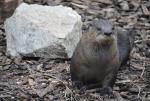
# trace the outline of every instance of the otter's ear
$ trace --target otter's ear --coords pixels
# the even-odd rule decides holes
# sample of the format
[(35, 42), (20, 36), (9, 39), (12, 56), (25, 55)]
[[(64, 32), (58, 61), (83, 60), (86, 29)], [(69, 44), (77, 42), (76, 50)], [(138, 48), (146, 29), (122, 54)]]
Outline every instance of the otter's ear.
[(118, 33), (118, 29), (119, 30), (121, 29), (115, 26), (114, 25), (112, 29), (115, 35), (119, 34)]
[(115, 31), (115, 26), (112, 26), (112, 31)]
[(98, 21), (99, 21), (96, 17), (92, 22), (92, 26), (93, 26), (97, 27), (98, 25)]
[(94, 19), (92, 24), (96, 25), (95, 24), (97, 23), (98, 19), (96, 18)]

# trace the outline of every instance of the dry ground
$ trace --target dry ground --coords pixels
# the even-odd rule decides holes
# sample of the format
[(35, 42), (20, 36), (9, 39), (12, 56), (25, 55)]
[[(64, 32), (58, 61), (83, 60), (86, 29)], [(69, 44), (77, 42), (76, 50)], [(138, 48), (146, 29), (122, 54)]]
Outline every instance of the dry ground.
[(22, 57), (12, 58), (7, 55), (6, 50), (6, 34), (2, 24), (0, 27), (0, 100), (3, 101), (10, 101), (8, 100), (16, 101), (16, 100), (20, 101), (24, 100), (35, 101), (44, 101), (42, 100), (51, 101), (111, 101), (150, 101), (150, 84), (149, 80), (150, 76), (150, 19), (150, 0), (112, 0), (115, 2), (111, 2), (111, 0), (47, 0), (49, 1), (43, 0), (24, 0), (26, 1), (46, 5), (52, 5), (52, 6), (60, 4), (71, 7), (79, 13), (82, 17), (82, 21), (84, 22), (83, 27), (83, 34), (87, 29), (89, 24), (92, 19), (97, 16), (102, 16), (109, 19), (111, 21), (116, 25), (126, 29), (131, 28), (135, 28), (136, 32), (134, 44), (130, 59), (126, 65), (120, 69), (119, 74), (118, 72), (117, 80), (115, 84), (114, 89), (115, 98), (109, 98), (101, 96), (96, 92), (91, 90), (81, 94), (79, 90), (72, 87), (70, 79), (69, 66), (70, 61), (60, 60), (54, 60), (38, 58), (30, 58)]

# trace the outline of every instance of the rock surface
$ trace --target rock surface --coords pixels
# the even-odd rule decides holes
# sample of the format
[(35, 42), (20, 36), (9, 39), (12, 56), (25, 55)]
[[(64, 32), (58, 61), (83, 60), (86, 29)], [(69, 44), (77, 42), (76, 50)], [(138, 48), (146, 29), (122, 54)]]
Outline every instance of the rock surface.
[(35, 4), (29, 5), (25, 3), (22, 3), (16, 10), (12, 17), (11, 17), (5, 21), (5, 28), (7, 35), (6, 34), (7, 42), (7, 53), (13, 56), (24, 55), (30, 55), (39, 57), (50, 58), (69, 58), (71, 57), (76, 46), (80, 39), (82, 30), (82, 25), (81, 16), (77, 14), (78, 13), (72, 10), (72, 9), (68, 7), (58, 6), (50, 7), (52, 6), (44, 6)]

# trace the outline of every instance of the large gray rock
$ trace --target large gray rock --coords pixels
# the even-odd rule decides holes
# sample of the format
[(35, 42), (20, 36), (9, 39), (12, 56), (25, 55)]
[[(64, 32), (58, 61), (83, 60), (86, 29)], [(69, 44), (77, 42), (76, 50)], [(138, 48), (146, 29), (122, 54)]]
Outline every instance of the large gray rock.
[(38, 5), (36, 4), (30, 5), (23, 3), (16, 9), (16, 10), (12, 17), (8, 18), (5, 22), (5, 30), (7, 34), (6, 36), (7, 40), (7, 50), (9, 54), (13, 56), (24, 55), (32, 55), (40, 57), (49, 58), (69, 58), (71, 57), (76, 46), (80, 39), (82, 30), (82, 25), (81, 16), (77, 14), (78, 13), (68, 7), (58, 6), (52, 6), (54, 7)]

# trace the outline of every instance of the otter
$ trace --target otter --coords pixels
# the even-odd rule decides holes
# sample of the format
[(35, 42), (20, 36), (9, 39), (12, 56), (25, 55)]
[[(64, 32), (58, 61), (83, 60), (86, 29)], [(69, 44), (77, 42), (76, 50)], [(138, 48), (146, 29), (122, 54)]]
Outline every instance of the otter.
[(130, 42), (129, 33), (121, 30), (122, 29), (117, 29), (113, 27), (113, 26), (108, 20), (104, 19), (96, 19), (98, 20), (94, 20), (92, 26), (86, 34), (83, 34), (75, 50), (71, 59), (70, 70), (71, 75), (71, 79), (75, 85), (79, 87), (82, 83), (82, 85), (86, 85), (86, 89), (90, 89), (99, 87), (102, 92), (107, 94), (111, 94), (112, 93), (112, 89), (115, 82), (117, 73), (120, 66), (124, 64), (128, 59), (130, 53), (131, 47)]
[(3, 23), (4, 20), (12, 15), (14, 11), (18, 5), (19, 4), (19, 0), (0, 0), (0, 23)]

